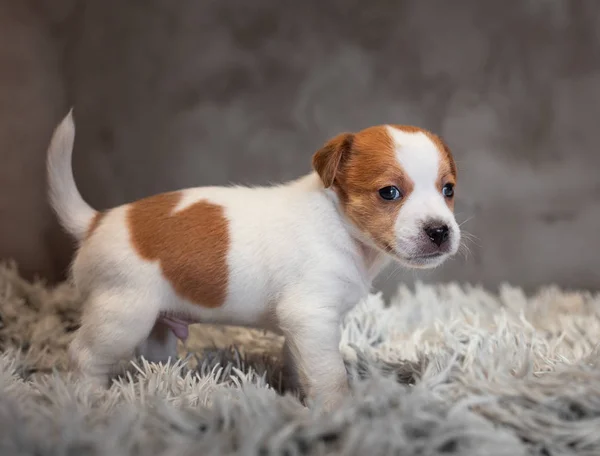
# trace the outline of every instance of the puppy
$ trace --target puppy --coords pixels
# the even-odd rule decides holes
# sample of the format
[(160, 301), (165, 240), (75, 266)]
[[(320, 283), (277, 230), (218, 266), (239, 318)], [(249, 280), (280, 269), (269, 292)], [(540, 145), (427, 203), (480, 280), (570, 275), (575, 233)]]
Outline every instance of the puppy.
[(78, 250), (72, 265), (72, 280), (86, 299), (81, 324), (68, 351), (78, 372), (106, 385), (115, 363), (136, 354), (156, 363), (176, 358), (177, 339), (186, 340), (189, 324), (199, 322), (257, 327), (272, 330), (285, 336), (285, 350), (305, 398), (323, 400), (326, 407), (334, 407), (348, 392), (347, 375), (339, 349), (341, 320), (350, 309), (368, 294), (373, 279), (391, 260), (410, 268), (434, 268), (458, 251), (461, 233), (453, 214), (456, 167), (450, 150), (438, 136), (416, 127), (395, 125), (376, 126), (334, 137), (312, 156), (314, 172), (284, 185), (256, 188), (232, 187), (198, 187), (160, 194), (99, 213), (83, 200), (75, 184), (71, 164), (75, 126), (70, 112), (55, 130), (48, 152), (49, 197), (63, 227), (78, 241)]

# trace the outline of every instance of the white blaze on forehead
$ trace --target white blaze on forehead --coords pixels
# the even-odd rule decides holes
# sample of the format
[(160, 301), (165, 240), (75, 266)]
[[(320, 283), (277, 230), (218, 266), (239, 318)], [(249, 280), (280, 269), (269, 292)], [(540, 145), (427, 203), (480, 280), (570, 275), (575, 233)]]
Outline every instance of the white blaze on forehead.
[(460, 229), (444, 197), (438, 187), (440, 167), (445, 165), (440, 150), (435, 142), (425, 133), (421, 131), (411, 132), (388, 126), (388, 132), (394, 144), (395, 155), (404, 172), (413, 182), (413, 188), (400, 209), (395, 226), (397, 238), (397, 251), (402, 255), (409, 256), (417, 254), (419, 242), (427, 243), (427, 239), (423, 240), (424, 226), (432, 221), (441, 222), (447, 225), (450, 229), (450, 251), (456, 253), (460, 242)]
[(413, 182), (416, 189), (426, 187), (435, 188), (439, 173), (440, 157), (438, 149), (434, 142), (423, 132), (408, 132), (389, 126), (387, 128), (393, 141), (397, 159), (407, 175)]

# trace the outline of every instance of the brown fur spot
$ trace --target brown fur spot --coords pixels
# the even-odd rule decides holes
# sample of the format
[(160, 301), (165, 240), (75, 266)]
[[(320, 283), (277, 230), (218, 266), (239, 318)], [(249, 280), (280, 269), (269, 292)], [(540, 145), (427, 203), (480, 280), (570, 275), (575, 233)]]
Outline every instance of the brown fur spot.
[(352, 146), (354, 135), (347, 133), (342, 133), (329, 141), (318, 151), (314, 154), (312, 162), (313, 167), (319, 175), (325, 187), (328, 188), (332, 186), (336, 177), (338, 171), (350, 152)]
[(88, 239), (93, 233), (97, 228), (106, 214), (105, 212), (97, 212), (92, 219), (88, 228), (86, 235), (86, 239)]
[(457, 170), (455, 162), (452, 154), (447, 144), (439, 137), (433, 134), (433, 139), (441, 153), (442, 162), (442, 166), (440, 168), (440, 173), (448, 173), (455, 181), (457, 177)]
[[(377, 245), (384, 250), (389, 251), (395, 249), (396, 239), (394, 227), (399, 212), (406, 198), (413, 191), (413, 182), (406, 174), (397, 161), (393, 142), (384, 127), (371, 127), (354, 134), (346, 134), (341, 141), (340, 136), (336, 137), (315, 154), (314, 164), (316, 160), (321, 166), (315, 168), (323, 180), (323, 169), (330, 175), (331, 168), (335, 168), (333, 186), (339, 197), (346, 216)], [(395, 201), (385, 201), (379, 195), (379, 189), (389, 186), (397, 186), (405, 198)]]
[[(436, 135), (430, 134), (431, 139), (433, 140), (440, 152), (440, 165), (438, 177), (438, 188), (441, 193), (443, 188), (448, 183), (455, 185), (457, 180), (457, 171), (455, 162), (452, 154), (448, 146), (441, 138)], [(445, 198), (445, 200), (451, 210), (454, 210), (454, 204), (455, 198)]]
[(173, 211), (182, 197), (180, 191), (156, 195), (130, 204), (127, 217), (132, 243), (141, 257), (149, 261), (159, 261), (163, 275), (171, 284), (179, 296), (192, 302), (208, 307), (214, 308), (222, 305), (226, 297), (228, 281), (227, 255), (229, 247), (228, 222), (224, 214), (223, 207), (206, 201), (199, 201), (174, 214)]

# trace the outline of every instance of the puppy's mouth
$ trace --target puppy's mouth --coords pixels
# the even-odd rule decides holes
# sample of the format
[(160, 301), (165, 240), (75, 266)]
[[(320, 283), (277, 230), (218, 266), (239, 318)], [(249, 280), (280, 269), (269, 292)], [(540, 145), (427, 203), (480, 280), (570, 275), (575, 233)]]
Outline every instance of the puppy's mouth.
[(391, 248), (391, 246), (386, 246), (384, 251), (398, 261), (406, 266), (413, 268), (423, 268), (434, 267), (442, 263), (447, 256), (449, 256), (449, 252), (441, 251), (422, 253), (412, 255), (408, 255), (399, 251), (396, 249)]
[(409, 260), (423, 260), (439, 258), (447, 254), (444, 252), (432, 252), (434, 253), (430, 253), (419, 255), (417, 255), (410, 257), (409, 256)]
[(447, 252), (435, 252), (429, 253), (416, 255), (405, 257), (403, 259), (405, 263), (412, 267), (420, 267), (425, 268), (429, 266), (436, 266), (447, 256)]
[(390, 256), (400, 263), (407, 267), (412, 268), (423, 269), (434, 268), (440, 265), (449, 257), (454, 253), (451, 248), (446, 247), (438, 250), (433, 250), (428, 246), (417, 249), (411, 248), (407, 251), (400, 248), (395, 248), (391, 245), (386, 243), (381, 243), (378, 247), (383, 252)]

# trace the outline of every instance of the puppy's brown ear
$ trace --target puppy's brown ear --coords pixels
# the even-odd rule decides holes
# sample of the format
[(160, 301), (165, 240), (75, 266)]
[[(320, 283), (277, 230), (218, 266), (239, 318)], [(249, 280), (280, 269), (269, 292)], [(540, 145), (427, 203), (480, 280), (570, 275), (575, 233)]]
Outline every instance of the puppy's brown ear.
[(350, 153), (354, 136), (349, 133), (342, 133), (330, 140), (320, 149), (314, 155), (312, 161), (313, 167), (320, 177), (326, 189), (331, 187), (340, 168), (348, 157)]

